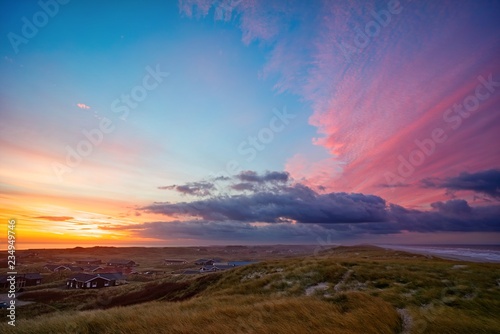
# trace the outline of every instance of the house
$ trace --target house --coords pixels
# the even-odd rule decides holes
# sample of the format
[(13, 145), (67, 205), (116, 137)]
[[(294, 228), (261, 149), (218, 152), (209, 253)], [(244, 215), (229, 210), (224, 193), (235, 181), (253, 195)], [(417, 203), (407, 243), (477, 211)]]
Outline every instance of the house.
[(212, 266), (204, 266), (199, 269), (200, 274), (201, 273), (208, 272), (212, 272), (216, 271), (214, 267)]
[[(28, 273), (24, 274), (17, 274), (12, 276), (15, 276), (15, 281), (16, 289), (19, 289), (26, 286), (33, 286), (38, 285), (42, 283), (42, 276), (38, 273)], [(8, 278), (13, 275), (0, 275), (0, 288), (9, 288), (10, 284), (10, 281), (8, 281)]]
[(26, 273), (25, 275), (24, 273), (25, 285), (26, 286), (35, 286), (41, 284), (42, 280), (43, 277), (39, 274), (41, 273)]
[(186, 264), (187, 262), (186, 260), (182, 259), (165, 259), (164, 262), (165, 265), (171, 265), (182, 264)]
[(104, 267), (100, 266), (86, 266), (82, 267), (83, 271), (86, 272), (90, 272), (94, 273), (96, 272), (104, 269)]
[(166, 272), (162, 270), (150, 270), (148, 271), (140, 272), (140, 274), (147, 275), (155, 275), (153, 276), (165, 274)]
[(80, 289), (101, 288), (106, 287), (113, 286), (117, 285), (117, 281), (122, 279), (121, 273), (109, 273), (91, 274), (81, 273), (74, 276), (67, 280), (66, 284), (67, 288)]
[[(8, 280), (9, 279), (11, 275), (0, 275), (0, 288), (9, 288), (12, 281)], [(15, 277), (15, 282), (16, 290), (25, 286), (25, 280), (22, 275), (14, 275)]]
[(83, 259), (79, 259), (75, 261), (77, 263), (75, 264), (84, 265), (98, 265), (102, 263), (102, 261), (98, 259), (92, 258), (85, 258)]
[(68, 266), (63, 264), (48, 264), (44, 266), (44, 269), (46, 269), (53, 272), (57, 272), (66, 270), (70, 270)]
[(202, 258), (195, 261), (195, 264), (202, 265), (199, 269), (188, 269), (178, 273), (186, 274), (207, 273), (211, 272), (222, 271), (232, 269), (241, 266), (257, 263), (257, 261), (235, 261), (221, 262), (221, 258), (207, 259)]
[(229, 269), (232, 269), (236, 267), (233, 265), (217, 263), (218, 264), (213, 263), (215, 264), (212, 267), (217, 271), (221, 271)]
[(66, 270), (76, 272), (84, 271), (84, 268), (79, 266), (75, 266), (68, 264), (48, 264), (44, 266), (44, 268), (50, 271), (55, 272), (65, 271)]
[(114, 259), (107, 262), (108, 267), (109, 266), (122, 267), (133, 267), (138, 265), (135, 261), (126, 259)]
[(130, 274), (136, 271), (130, 267), (111, 266), (107, 266), (105, 267), (101, 267), (92, 272), (97, 273), (116, 272), (120, 272), (123, 274)]
[(70, 265), (69, 267), (68, 265), (68, 269), (73, 272), (80, 272), (84, 270), (83, 267), (78, 266), (74, 266)]

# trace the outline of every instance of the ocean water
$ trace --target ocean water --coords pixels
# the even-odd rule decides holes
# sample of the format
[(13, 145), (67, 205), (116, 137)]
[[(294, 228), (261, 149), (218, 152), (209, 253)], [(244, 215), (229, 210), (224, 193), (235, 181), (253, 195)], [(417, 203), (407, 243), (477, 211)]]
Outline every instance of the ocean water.
[(479, 262), (493, 262), (500, 263), (500, 245), (379, 245), (380, 247), (411, 252), (420, 254), (433, 255), (440, 257), (454, 259)]

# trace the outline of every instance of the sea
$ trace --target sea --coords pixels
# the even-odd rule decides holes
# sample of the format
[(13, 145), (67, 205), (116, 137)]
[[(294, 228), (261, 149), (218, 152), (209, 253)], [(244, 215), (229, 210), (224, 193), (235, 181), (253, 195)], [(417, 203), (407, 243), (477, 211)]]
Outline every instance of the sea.
[(411, 245), (389, 245), (386, 244), (382, 245), (378, 245), (379, 247), (410, 252), (419, 254), (432, 255), (443, 258), (479, 262), (491, 262), (500, 263), (500, 245), (449, 245), (451, 244), (443, 245), (417, 245), (419, 244)]

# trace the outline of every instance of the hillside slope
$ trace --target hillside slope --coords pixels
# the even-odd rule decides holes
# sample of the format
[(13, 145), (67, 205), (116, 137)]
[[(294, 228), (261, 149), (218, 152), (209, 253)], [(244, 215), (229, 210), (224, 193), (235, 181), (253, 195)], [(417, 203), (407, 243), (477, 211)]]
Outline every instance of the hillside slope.
[[(4, 323), (0, 325), (1, 333), (230, 333), (489, 333), (498, 333), (500, 328), (500, 266), (496, 264), (471, 263), (445, 260), (367, 246), (332, 248), (313, 256), (274, 260), (251, 265), (220, 273), (191, 278), (176, 276), (151, 283), (142, 283), (90, 292), (78, 300), (79, 306), (60, 306), (61, 312), (52, 312), (27, 319), (19, 318), (15, 331)], [(33, 291), (30, 298), (36, 301), (37, 292)], [(56, 298), (49, 303), (57, 305), (60, 301)], [(60, 291), (68, 299), (68, 291)], [(45, 289), (43, 294), (50, 293), (51, 289)], [(94, 306), (101, 309), (88, 310)], [(16, 312), (23, 313), (23, 307)]]

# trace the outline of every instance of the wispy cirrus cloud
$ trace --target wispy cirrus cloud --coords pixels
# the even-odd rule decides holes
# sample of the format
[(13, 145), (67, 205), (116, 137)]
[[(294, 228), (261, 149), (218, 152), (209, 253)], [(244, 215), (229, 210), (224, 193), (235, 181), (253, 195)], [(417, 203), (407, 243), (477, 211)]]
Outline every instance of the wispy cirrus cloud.
[(44, 220), (61, 222), (71, 220), (75, 219), (73, 218), (75, 217), (65, 216), (36, 216), (38, 217), (33, 217), (37, 219), (42, 219)]
[[(445, 177), (467, 166), (471, 171), (489, 168), (499, 159), (493, 144), (498, 132), (498, 121), (495, 110), (500, 100), (500, 94), (493, 93), (472, 115), (458, 119), (459, 115), (450, 115), (445, 119), (445, 112), (474, 92), (480, 75), (487, 76), (492, 73), (494, 82), (498, 81), (500, 70), (496, 57), (500, 50), (496, 42), (496, 19), (492, 13), (500, 9), (498, 3), (466, 1), (457, 6), (447, 1), (441, 2), (417, 3), (403, 0), (394, 2), (380, 1), (370, 2), (354, 1), (347, 7), (342, 3), (330, 1), (272, 1), (255, 0), (243, 2), (233, 9), (242, 33), (242, 42), (246, 44), (258, 42), (268, 50), (268, 60), (261, 70), (262, 77), (274, 81), (276, 91), (297, 94), (310, 104), (313, 110), (308, 122), (317, 128), (317, 134), (310, 142), (325, 149), (329, 157), (317, 159), (307, 151), (299, 152), (288, 160), (286, 167), (293, 177), (313, 187), (321, 186), (330, 190), (370, 192), (409, 204), (430, 203), (436, 194), (432, 191), (422, 192), (416, 201), (412, 193), (417, 186), (385, 189), (379, 185), (386, 183), (385, 172), (397, 170), (400, 164), (399, 155), (407, 158), (417, 147), (414, 141), (429, 138), (435, 128), (443, 128), (448, 141), (436, 148), (437, 154), (426, 158), (425, 163), (415, 169), (407, 183), (412, 184), (431, 175)], [(181, 11), (190, 16), (208, 16), (219, 1), (180, 1)], [(450, 127), (459, 120), (462, 126), (456, 131)]]

